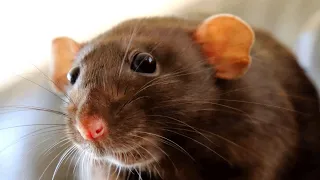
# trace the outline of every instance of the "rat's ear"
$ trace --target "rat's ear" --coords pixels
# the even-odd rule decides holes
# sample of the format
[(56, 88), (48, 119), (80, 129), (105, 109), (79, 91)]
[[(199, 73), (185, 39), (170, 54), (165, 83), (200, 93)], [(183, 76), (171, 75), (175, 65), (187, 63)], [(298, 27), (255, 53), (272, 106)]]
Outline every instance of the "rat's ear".
[(194, 33), (195, 40), (201, 45), (203, 52), (207, 58), (208, 62), (214, 66), (216, 70), (216, 77), (223, 79), (235, 79), (240, 77), (245, 74), (251, 63), (251, 59), (250, 54), (251, 48), (254, 42), (255, 36), (253, 31), (249, 25), (239, 18), (235, 16), (227, 14), (221, 14), (210, 17), (201, 23)]
[(50, 72), (50, 77), (53, 82), (53, 87), (56, 91), (60, 93), (64, 93), (66, 89), (65, 89), (69, 82), (67, 78), (67, 75), (72, 66), (75, 56), (79, 50), (80, 48), (80, 44), (73, 40), (67, 37), (58, 37), (54, 39), (53, 38), (51, 45), (51, 53)]

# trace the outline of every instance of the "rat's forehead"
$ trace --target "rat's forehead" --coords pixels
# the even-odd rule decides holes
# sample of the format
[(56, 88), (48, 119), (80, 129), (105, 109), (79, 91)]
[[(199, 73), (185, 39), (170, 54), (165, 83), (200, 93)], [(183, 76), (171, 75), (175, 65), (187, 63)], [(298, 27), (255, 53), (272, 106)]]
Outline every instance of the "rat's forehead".
[[(112, 55), (119, 53), (123, 51), (127, 48), (128, 43), (130, 42), (130, 38), (124, 37), (100, 37), (99, 39), (95, 39), (82, 45), (81, 49), (78, 52), (75, 58), (76, 65), (84, 60), (89, 56), (95, 53), (99, 53), (103, 52)], [(131, 43), (131, 47), (133, 48), (135, 44)]]
[(95, 48), (96, 48), (94, 44), (90, 43), (86, 44), (83, 44), (83, 45), (77, 54), (75, 58), (75, 60), (76, 64), (80, 63), (83, 59), (85, 59), (86, 56), (95, 50)]

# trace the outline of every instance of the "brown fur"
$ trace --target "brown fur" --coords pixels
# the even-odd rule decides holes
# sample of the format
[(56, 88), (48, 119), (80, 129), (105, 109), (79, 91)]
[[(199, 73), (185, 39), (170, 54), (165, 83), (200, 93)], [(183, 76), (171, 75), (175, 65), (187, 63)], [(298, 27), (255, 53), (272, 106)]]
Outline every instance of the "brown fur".
[[(100, 158), (116, 150), (121, 150), (125, 147), (138, 145), (137, 152), (127, 153), (129, 164), (152, 158), (146, 149), (160, 158), (159, 163), (153, 163), (141, 169), (159, 174), (164, 179), (198, 180), (228, 179), (274, 180), (279, 179), (306, 179), (311, 180), (320, 178), (320, 170), (312, 174), (311, 170), (320, 167), (320, 125), (318, 99), (316, 90), (297, 63), (293, 54), (271, 36), (263, 31), (256, 30), (256, 41), (252, 50), (252, 64), (247, 74), (237, 80), (226, 81), (214, 77), (214, 68), (207, 63), (199, 45), (194, 42), (192, 35), (198, 23), (172, 18), (148, 18), (130, 20), (119, 24), (109, 31), (84, 44), (84, 47), (90, 45), (94, 49), (83, 57), (76, 60), (75, 65), (81, 65), (80, 77), (74, 87), (69, 88), (68, 93), (77, 108), (70, 108), (69, 112), (70, 118), (69, 129), (73, 134), (72, 138), (74, 142), (83, 146), (87, 145)], [(104, 117), (109, 127), (109, 135), (94, 143), (89, 143), (82, 140), (73, 125), (78, 112), (83, 111)], [(139, 93), (140, 88), (157, 77), (148, 77), (140, 75), (130, 70), (130, 53), (137, 49), (150, 53), (157, 61), (160, 68), (160, 81), (156, 81)], [(185, 149), (194, 160), (180, 150), (163, 143), (160, 138), (140, 131), (164, 136)], [(129, 43), (128, 53), (122, 67), (122, 61)], [(81, 106), (81, 102), (85, 96), (85, 106)], [(166, 152), (169, 158), (160, 149)], [(124, 157), (119, 156), (123, 162)]]

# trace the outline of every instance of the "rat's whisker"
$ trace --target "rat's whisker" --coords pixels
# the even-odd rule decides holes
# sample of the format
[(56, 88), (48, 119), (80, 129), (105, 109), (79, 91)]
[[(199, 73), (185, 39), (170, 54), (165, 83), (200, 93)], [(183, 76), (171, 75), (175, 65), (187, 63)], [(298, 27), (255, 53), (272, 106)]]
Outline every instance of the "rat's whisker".
[[(129, 161), (128, 160), (128, 154), (127, 153), (123, 153), (124, 159), (123, 159), (126, 165)], [(132, 149), (130, 147), (128, 148), (128, 146), (124, 145), (121, 146), (125, 148), (124, 149)]]
[(91, 174), (92, 170), (91, 172), (91, 167), (95, 167), (96, 165), (91, 155), (89, 155), (93, 153), (92, 149), (91, 152), (88, 156), (88, 159), (89, 163), (87, 163), (87, 168), (86, 168), (88, 172), (89, 177), (87, 178), (90, 179), (90, 177), (92, 173)]
[[(36, 145), (29, 149), (26, 153), (26, 158), (30, 152), (38, 147), (42, 144), (46, 142), (51, 139), (52, 139), (56, 138), (52, 136), (52, 134), (56, 134), (57, 133), (54, 133), (50, 134), (46, 134), (51, 136), (48, 138), (47, 138)], [(58, 133), (60, 133), (59, 131)], [(44, 136), (46, 136), (45, 134)], [(23, 161), (22, 159), (21, 161)]]
[[(47, 131), (36, 134), (34, 134), (40, 131), (44, 131), (42, 130), (56, 128), (58, 127), (47, 127), (45, 128), (44, 128), (33, 131), (32, 132), (25, 135), (19, 138), (15, 141), (9, 145), (4, 148), (0, 150), (0, 154), (4, 152), (7, 149), (20, 142), (22, 141), (20, 140), (22, 140), (31, 136), (31, 137), (35, 135), (40, 135), (38, 134), (51, 132), (53, 131)], [(65, 130), (63, 129), (54, 129), (56, 130), (52, 130), (54, 131)]]
[[(57, 115), (61, 115), (62, 114), (58, 114), (58, 113), (45, 110), (33, 109), (28, 109), (12, 110), (1, 110), (0, 108), (1, 113), (0, 111), (0, 115), (6, 115), (12, 113), (26, 112), (33, 111), (47, 112), (52, 113)], [(64, 115), (63, 115), (63, 116), (67, 117)]]
[[(155, 85), (164, 84), (171, 84), (176, 82), (175, 80), (170, 82), (166, 82), (168, 81), (168, 77), (170, 79), (182, 76), (194, 74), (201, 72), (203, 72), (203, 70), (198, 70), (200, 71), (195, 71), (190, 73), (186, 73), (178, 72), (176, 73), (163, 75), (153, 79), (148, 82), (137, 91), (132, 97), (134, 97), (140, 93), (148, 88), (149, 88)], [(161, 83), (161, 82), (159, 84), (159, 80), (160, 81), (165, 81)], [(209, 67), (208, 69), (210, 69)]]
[(66, 180), (69, 176), (70, 168), (72, 163), (73, 163), (75, 157), (77, 156), (78, 152), (78, 148), (76, 148), (75, 145), (73, 149), (70, 154), (70, 156), (66, 159), (66, 163), (70, 157), (70, 161), (66, 172), (67, 172), (65, 178), (66, 176)]
[[(155, 46), (149, 51), (149, 54), (153, 54), (151, 53), (156, 50), (163, 42), (164, 41), (161, 41), (157, 42)], [(176, 28), (171, 28), (171, 30), (167, 33), (170, 34), (175, 30), (175, 29)], [(191, 46), (190, 45), (190, 47), (191, 47)]]
[(24, 77), (20, 75), (16, 75), (23, 79), (32, 83), (40, 87), (56, 97), (61, 100), (65, 103), (69, 103), (68, 102), (55, 93), (49, 89), (37, 83), (36, 82)]
[(119, 176), (120, 176), (121, 168), (120, 166), (118, 169), (117, 177), (116, 175), (116, 180), (118, 180)]
[(165, 130), (179, 135), (187, 138), (199, 144), (200, 145), (204, 146), (205, 147), (209, 150), (217, 155), (231, 165), (233, 164), (227, 159), (212, 149), (206, 145), (197, 140), (195, 140), (195, 139), (183, 134), (179, 133), (175, 131), (173, 131), (169, 129), (163, 129)]
[[(179, 72), (175, 72), (171, 74), (167, 74), (159, 76), (151, 80), (146, 83), (141, 87), (140, 88), (133, 96), (134, 97), (142, 91), (143, 91), (144, 87), (145, 89), (147, 85), (148, 86), (151, 84), (161, 80), (165, 80), (165, 78), (169, 78), (173, 76), (174, 75), (178, 75), (182, 73), (183, 73), (183, 69), (187, 69), (188, 67), (187, 68), (185, 67), (180, 69), (182, 69), (182, 71), (178, 70), (177, 71)], [(194, 68), (193, 66), (192, 68)]]
[[(253, 122), (254, 122), (254, 120), (252, 116), (251, 116), (246, 112), (240, 109), (230, 106), (218, 103), (208, 102), (206, 103), (210, 104), (215, 105), (230, 109), (234, 110), (238, 112), (240, 112), (244, 114)], [(205, 101), (194, 101), (194, 103), (205, 103)]]
[[(154, 86), (154, 85), (158, 85), (162, 84), (160, 85), (171, 84), (178, 82), (176, 81), (172, 81), (170, 82), (166, 82), (154, 83), (148, 84), (150, 85), (143, 87), (145, 88), (139, 88), (141, 89), (137, 91), (132, 97), (132, 98), (125, 103), (124, 104), (120, 109), (121, 110), (127, 105), (132, 102), (135, 97), (140, 93), (148, 88)], [(117, 112), (120, 113), (120, 111)]]
[[(227, 143), (243, 150), (249, 154), (251, 155), (255, 155), (257, 157), (261, 159), (261, 157), (255, 152), (251, 151), (244, 147), (224, 137), (215, 133), (199, 128), (195, 128), (198, 129), (200, 131), (201, 131), (207, 134), (208, 136), (217, 138), (222, 140)], [(198, 133), (194, 131), (189, 129), (173, 127), (171, 126), (166, 126), (165, 129), (179, 130), (188, 132), (192, 132), (197, 134)], [(178, 123), (177, 125), (179, 125)]]
[[(168, 107), (174, 107), (178, 105), (191, 104), (196, 104), (194, 103), (201, 104), (213, 104), (212, 101), (200, 101), (192, 99), (193, 100), (173, 100), (163, 101), (160, 103), (165, 103), (174, 102), (176, 103), (167, 104), (159, 106), (154, 107), (151, 109), (156, 109)], [(232, 107), (232, 109), (234, 111), (223, 110), (225, 109), (211, 108), (205, 108), (194, 110), (197, 111), (213, 111), (222, 112), (230, 114), (235, 114), (243, 116), (248, 117), (248, 114), (243, 111), (239, 109), (237, 110)], [(290, 132), (295, 133), (295, 130), (289, 128), (282, 125), (277, 124), (277, 123), (265, 121), (259, 118), (254, 117), (250, 116), (250, 120), (253, 120), (258, 121), (262, 123), (266, 123), (270, 125), (272, 125), (278, 128), (280, 128), (287, 131), (292, 131)], [(228, 108), (229, 110), (231, 107), (230, 105)], [(222, 103), (221, 106), (223, 105)], [(237, 112), (234, 112), (235, 111)]]
[(124, 108), (134, 102), (141, 99), (146, 98), (150, 98), (150, 96), (139, 96), (141, 97), (134, 98), (125, 103), (124, 104), (118, 111), (116, 114), (119, 114), (122, 110)]
[(157, 82), (161, 80), (167, 80), (164, 78), (169, 78), (173, 76), (171, 75), (178, 74), (181, 72), (177, 72), (172, 74), (167, 74), (159, 76), (149, 81), (142, 86), (133, 96), (133, 97), (140, 93), (141, 92), (145, 89), (149, 87), (151, 85), (152, 87), (152, 84)]
[[(48, 75), (47, 75), (35, 65), (33, 64), (32, 64), (46, 79), (55, 85), (58, 86), (51, 78), (50, 79)], [(73, 100), (70, 98), (72, 97), (70, 97), (65, 93), (62, 94), (67, 98), (68, 98), (68, 100), (72, 102), (74, 104)]]
[(11, 113), (15, 113), (29, 111), (31, 110), (23, 110), (25, 109), (21, 110), (8, 110), (4, 109), (4, 110), (0, 110), (1, 111), (0, 114), (1, 115), (6, 115)]
[(84, 159), (86, 156), (86, 151), (84, 151), (83, 155), (80, 159), (79, 165), (79, 169), (82, 175), (82, 177), (85, 177), (85, 173), (83, 165), (84, 165)]
[(301, 114), (306, 115), (310, 115), (302, 112), (300, 112), (295, 110), (282, 107), (269, 104), (260, 103), (256, 102), (246, 101), (240, 100), (224, 99), (216, 99), (216, 101), (221, 101), (219, 100), (224, 101), (235, 102), (244, 103), (257, 105), (262, 106), (275, 108), (288, 111)]
[(175, 169), (176, 171), (177, 169), (177, 167), (176, 166), (168, 154), (158, 145), (157, 145), (151, 141), (146, 138), (142, 137), (143, 136), (135, 135), (131, 134), (131, 136), (137, 137), (142, 139), (148, 142), (161, 151), (171, 162)]
[[(317, 100), (306, 97), (301, 96), (288, 93), (289, 92), (277, 92), (270, 91), (266, 92), (266, 93), (279, 96), (286, 96), (291, 98), (296, 99), (304, 100), (312, 102), (317, 103)], [(229, 91), (222, 93), (219, 94), (219, 96), (227, 95), (231, 93), (242, 91), (251, 91), (249, 90), (253, 89), (255, 90), (260, 88), (263, 89), (267, 86), (265, 85), (258, 85), (260, 86), (254, 85), (250, 85), (252, 86), (249, 86), (233, 89)], [(257, 95), (252, 95), (252, 96), (256, 96)], [(258, 95), (260, 94), (256, 94)]]
[(138, 146), (149, 154), (159, 166), (160, 166), (158, 161), (152, 153), (145, 148), (140, 145), (138, 145)]
[(83, 177), (85, 177), (85, 179), (88, 179), (88, 169), (86, 169), (88, 162), (89, 164), (88, 159), (88, 155), (87, 150), (82, 159), (81, 167), (83, 169), (81, 170), (83, 173)]
[[(27, 151), (27, 153), (31, 152), (31, 151), (39, 146), (43, 143), (49, 140), (50, 139), (55, 138), (57, 138), (52, 135), (59, 134), (60, 134), (62, 133), (58, 131), (58, 132), (56, 131), (52, 131), (56, 133), (52, 133), (43, 135), (44, 137), (46, 136), (50, 136), (48, 135), (52, 136), (50, 137), (41, 142), (37, 145), (29, 149), (31, 150)], [(67, 139), (67, 137), (62, 138), (58, 139), (58, 142), (55, 142), (55, 144), (58, 143), (63, 143), (59, 140), (63, 139)], [(44, 151), (39, 155), (42, 156), (43, 152), (44, 154), (46, 150)]]
[[(251, 116), (246, 112), (240, 109), (234, 107), (219, 103), (214, 103), (214, 101), (201, 101), (193, 100), (188, 103), (197, 104), (210, 104), (218, 106), (236, 111), (237, 112), (231, 112), (214, 108), (201, 109), (199, 110), (216, 111), (231, 113), (243, 115), (247, 117), (253, 122), (255, 122), (255, 120), (258, 120), (260, 122), (271, 124), (277, 127), (288, 130), (294, 132), (294, 130), (292, 130), (286, 127), (275, 123), (271, 123), (266, 121), (261, 120), (260, 118), (256, 118)], [(223, 101), (223, 100), (228, 101), (243, 103), (245, 103), (263, 106), (266, 104), (260, 103), (237, 100), (221, 99), (214, 99), (218, 101), (220, 100)], [(267, 107), (280, 109), (283, 110), (290, 111), (288, 112), (300, 113), (304, 115), (310, 115), (308, 114), (307, 114), (286, 108), (283, 108), (279, 106), (275, 106), (267, 104), (266, 105)], [(168, 106), (170, 106), (169, 104)]]
[[(275, 128), (279, 128), (283, 130), (288, 131), (291, 133), (295, 133), (297, 132), (293, 129), (287, 127), (283, 125), (280, 125), (275, 122), (269, 122), (264, 120), (260, 118), (252, 117), (253, 118), (250, 120), (254, 120), (259, 122), (260, 123), (265, 123), (265, 124), (274, 126)], [(247, 117), (247, 115), (240, 112), (235, 112), (226, 110), (207, 108), (206, 109), (202, 109), (199, 111), (214, 111), (226, 113), (230, 114), (234, 114)]]
[(40, 175), (39, 180), (41, 180), (47, 170), (54, 161), (56, 159), (69, 148), (68, 146), (64, 148), (63, 149), (63, 150), (58, 153), (50, 162), (44, 170), (42, 174)]
[(160, 117), (165, 118), (176, 121), (183, 124), (188, 127), (192, 129), (202, 136), (210, 142), (213, 143), (210, 139), (200, 132), (195, 128), (192, 126), (180, 120), (169, 116), (159, 115), (148, 115), (146, 116), (156, 117)]
[(156, 170), (156, 175), (157, 175), (163, 180), (164, 180), (162, 176), (157, 167), (154, 167), (155, 172)]
[(129, 169), (126, 174), (126, 180), (129, 180), (131, 175), (131, 170)]
[(42, 154), (44, 154), (41, 156), (48, 156), (55, 151), (52, 151), (59, 146), (57, 145), (60, 145), (60, 147), (66, 144), (67, 143), (71, 142), (69, 138), (67, 137), (62, 137), (64, 138), (60, 138), (60, 140), (56, 143), (55, 143), (44, 151)]
[(119, 71), (119, 77), (120, 77), (123, 67), (126, 58), (132, 43), (132, 41), (135, 35), (136, 35), (136, 31), (138, 30), (138, 23), (137, 23), (134, 28), (131, 35), (128, 43), (126, 49), (124, 57), (123, 57)]
[(223, 140), (228, 143), (245, 151), (251, 155), (255, 155), (257, 157), (261, 159), (261, 157), (255, 152), (253, 152), (242, 146), (222, 136), (218, 134), (202, 129), (198, 128), (197, 129), (211, 135), (212, 136), (216, 137), (222, 140)]
[(110, 180), (111, 172), (111, 163), (109, 163), (107, 173), (107, 180)]
[[(51, 137), (47, 138), (31, 148), (27, 151), (25, 156), (21, 158), (23, 159), (19, 160), (22, 162), (24, 162), (25, 158), (27, 158), (29, 153), (33, 150), (37, 148), (42, 144), (46, 142), (51, 139), (56, 138), (51, 135), (53, 134), (55, 134), (57, 133), (53, 133), (51, 134), (47, 134), (50, 135), (52, 136)], [(22, 171), (22, 174), (25, 174), (26, 169), (27, 171), (26, 167), (24, 167)], [(28, 165), (24, 165), (26, 166)], [(60, 132), (59, 133), (60, 135)], [(41, 154), (40, 155), (41, 157)]]
[(76, 171), (77, 166), (80, 166), (79, 162), (80, 164), (80, 159), (81, 159), (83, 154), (85, 153), (85, 149), (83, 150), (79, 153), (78, 154), (78, 158), (73, 169), (73, 174), (75, 174), (75, 169)]
[(82, 173), (84, 172), (82, 171), (81, 170), (81, 162), (80, 162), (86, 154), (86, 153), (88, 149), (88, 147), (85, 147), (82, 151), (81, 149), (81, 153), (79, 153), (79, 157), (74, 167), (73, 168), (73, 172), (72, 170), (73, 174), (74, 174), (76, 170), (77, 166), (79, 168)]
[(52, 180), (54, 180), (55, 177), (57, 172), (58, 172), (59, 169), (62, 163), (70, 153), (70, 151), (71, 153), (74, 147), (75, 149), (75, 146), (73, 145), (67, 149), (62, 155), (60, 158), (58, 163), (54, 171), (52, 178)]
[[(64, 141), (65, 142), (67, 143), (71, 141), (67, 138), (69, 137), (61, 137), (63, 138), (59, 138), (58, 141), (55, 142), (44, 150), (40, 155), (40, 157), (43, 156), (47, 156), (51, 154), (51, 152), (54, 152), (50, 150), (52, 150), (52, 149), (60, 144), (64, 143), (65, 145)], [(62, 132), (57, 132), (59, 133), (54, 133), (57, 134)]]
[[(166, 140), (162, 142), (174, 148), (179, 147), (176, 149), (184, 153), (188, 156), (193, 160), (195, 161), (195, 159), (182, 147), (178, 144), (171, 140), (163, 136), (157, 134), (146, 132), (140, 131), (136, 131), (136, 132), (144, 134), (146, 134), (160, 138), (164, 140)], [(174, 144), (174, 146), (171, 145)], [(169, 142), (171, 143), (168, 143)]]
[(141, 172), (140, 174), (136, 168), (134, 168), (135, 172), (138, 174), (139, 178), (138, 180), (142, 180)]
[[(248, 117), (248, 113), (245, 112), (239, 109), (229, 106), (226, 108), (233, 110), (231, 111), (223, 109), (215, 108), (204, 108), (196, 110), (197, 111), (213, 111), (226, 113), (230, 114), (234, 114), (243, 116)], [(277, 124), (276, 122), (271, 122), (265, 121), (260, 118), (259, 118), (251, 116), (249, 117), (251, 121), (249, 121), (246, 119), (243, 120), (250, 122), (257, 121), (258, 121), (261, 123), (265, 123), (269, 125), (271, 125), (277, 128), (280, 128), (284, 130), (289, 131), (292, 133), (296, 133), (294, 129), (291, 129), (285, 126)], [(174, 106), (178, 104), (193, 104), (197, 103), (204, 104), (214, 104), (210, 101), (201, 101), (195, 102), (197, 101), (193, 100), (192, 101), (184, 103), (177, 103), (169, 105), (162, 106), (156, 107), (154, 108), (158, 108), (169, 107)], [(224, 108), (225, 107), (223, 104), (219, 104)], [(218, 105), (218, 106), (220, 105), (216, 104), (214, 105)], [(235, 111), (237, 112), (234, 112)]]
[(24, 124), (26, 125), (22, 125), (12, 126), (4, 128), (0, 128), (0, 131), (3, 130), (13, 129), (16, 128), (28, 127), (32, 126), (30, 127), (39, 126), (53, 126), (51, 127), (56, 126), (65, 126), (65, 124)]
[(225, 95), (235, 92), (244, 90), (248, 90), (252, 88), (259, 88), (261, 86), (261, 88), (262, 88), (266, 85), (260, 85), (260, 86), (254, 85), (249, 85), (251, 86), (242, 87), (233, 89), (222, 93), (219, 93), (219, 96)]
[(66, 116), (67, 118), (67, 114), (64, 113), (59, 111), (45, 108), (32, 106), (15, 105), (14, 105), (10, 105), (12, 106), (0, 106), (0, 110), (21, 109), (33, 110), (38, 111), (48, 112), (56, 114)]

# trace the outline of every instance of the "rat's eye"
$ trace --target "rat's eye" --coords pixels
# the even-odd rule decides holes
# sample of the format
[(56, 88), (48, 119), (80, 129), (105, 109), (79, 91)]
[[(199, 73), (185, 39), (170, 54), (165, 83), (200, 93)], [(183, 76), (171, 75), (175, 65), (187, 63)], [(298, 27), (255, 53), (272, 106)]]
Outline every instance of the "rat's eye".
[(80, 69), (79, 67), (75, 67), (73, 68), (68, 72), (67, 77), (67, 78), (72, 85), (75, 83), (80, 73)]
[(147, 53), (138, 53), (133, 56), (133, 57), (131, 65), (131, 69), (136, 72), (141, 73), (148, 74), (152, 74), (156, 72), (157, 64), (156, 60), (149, 54)]

